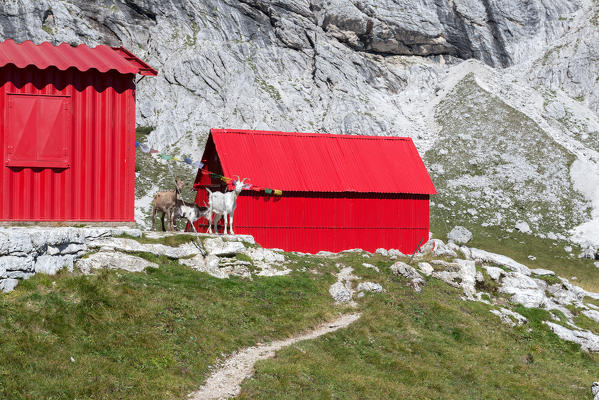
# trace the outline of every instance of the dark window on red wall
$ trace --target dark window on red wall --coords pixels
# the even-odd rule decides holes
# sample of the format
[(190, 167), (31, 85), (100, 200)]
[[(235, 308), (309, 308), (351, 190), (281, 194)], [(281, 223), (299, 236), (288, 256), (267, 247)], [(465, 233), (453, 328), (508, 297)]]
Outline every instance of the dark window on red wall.
[(70, 157), (69, 147), (71, 131), (71, 98), (67, 96), (39, 95), (9, 94), (7, 98), (8, 104), (6, 119), (5, 143), (6, 165), (16, 167), (68, 168)]

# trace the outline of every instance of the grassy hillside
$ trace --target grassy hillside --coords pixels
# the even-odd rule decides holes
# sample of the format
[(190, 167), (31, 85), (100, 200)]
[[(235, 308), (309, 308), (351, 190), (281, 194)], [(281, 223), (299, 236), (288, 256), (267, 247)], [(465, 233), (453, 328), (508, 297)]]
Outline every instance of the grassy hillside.
[[(281, 277), (220, 280), (176, 264), (164, 258), (144, 256), (161, 264), (159, 269), (144, 273), (102, 272), (92, 276), (63, 273), (55, 277), (38, 275), (22, 284), (11, 294), (0, 296), (0, 354), (0, 398), (7, 399), (151, 399), (181, 399), (200, 386), (217, 360), (239, 348), (298, 333), (349, 309), (334, 304), (327, 290), (340, 264), (353, 266), (356, 276), (382, 284), (386, 292), (357, 299), (362, 318), (348, 328), (313, 341), (299, 343), (258, 364), (256, 376), (244, 384), (241, 399), (339, 398), (348, 399), (419, 398), (463, 399), (468, 398), (542, 398), (547, 399), (586, 398), (591, 382), (597, 379), (598, 356), (581, 352), (577, 346), (559, 340), (540, 321), (550, 317), (544, 310), (518, 308), (531, 322), (515, 329), (504, 326), (486, 304), (462, 301), (459, 291), (431, 278), (420, 295), (388, 271), (392, 261), (377, 255), (367, 260), (381, 269), (380, 274), (361, 265), (366, 260), (358, 253), (335, 258), (303, 257), (287, 254), (292, 274)], [(599, 276), (589, 277), (589, 284), (598, 284)], [(599, 326), (588, 326), (598, 333)]]

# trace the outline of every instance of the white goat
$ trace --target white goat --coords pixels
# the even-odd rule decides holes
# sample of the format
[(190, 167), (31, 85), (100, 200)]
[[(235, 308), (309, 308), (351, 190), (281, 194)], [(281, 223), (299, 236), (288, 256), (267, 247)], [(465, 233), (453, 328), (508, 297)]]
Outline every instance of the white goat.
[(195, 233), (198, 233), (193, 223), (203, 217), (208, 219), (208, 215), (209, 207), (201, 207), (196, 204), (187, 205), (183, 200), (178, 200), (173, 212), (174, 219), (179, 218), (184, 218), (188, 221), (192, 228)]
[(207, 232), (212, 234), (212, 225), (214, 225), (214, 231), (218, 234), (217, 223), (222, 215), (224, 218), (224, 234), (227, 234), (227, 226), (229, 223), (229, 234), (234, 234), (233, 228), (234, 212), (236, 208), (236, 200), (238, 196), (243, 189), (246, 178), (241, 181), (238, 179), (235, 183), (235, 187), (233, 191), (224, 193), (220, 192), (211, 192), (207, 187), (206, 189), (209, 193), (208, 215), (209, 227)]

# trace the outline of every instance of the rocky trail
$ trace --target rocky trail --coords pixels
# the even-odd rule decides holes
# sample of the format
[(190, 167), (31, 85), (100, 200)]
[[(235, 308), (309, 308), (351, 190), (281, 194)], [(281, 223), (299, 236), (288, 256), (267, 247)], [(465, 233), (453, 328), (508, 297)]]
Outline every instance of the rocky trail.
[(202, 388), (199, 390), (190, 394), (188, 398), (191, 400), (225, 399), (237, 396), (240, 392), (243, 380), (252, 376), (255, 363), (260, 360), (270, 358), (274, 356), (276, 351), (300, 341), (314, 339), (329, 333), (348, 326), (360, 318), (359, 312), (352, 314), (346, 314), (332, 321), (325, 323), (310, 331), (287, 339), (276, 341), (266, 344), (260, 344), (240, 351), (234, 354), (225, 360), (220, 367), (211, 374)]

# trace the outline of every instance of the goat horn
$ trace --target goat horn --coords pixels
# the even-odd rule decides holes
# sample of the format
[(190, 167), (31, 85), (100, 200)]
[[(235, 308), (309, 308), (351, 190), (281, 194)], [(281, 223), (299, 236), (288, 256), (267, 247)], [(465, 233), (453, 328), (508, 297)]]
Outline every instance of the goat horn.
[(242, 183), (245, 183), (246, 180), (249, 180), (249, 178), (245, 177), (247, 178), (243, 178)]
[(239, 181), (240, 180), (240, 176), (238, 175), (233, 175), (233, 177), (237, 177), (236, 181)]

